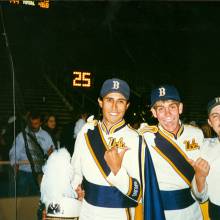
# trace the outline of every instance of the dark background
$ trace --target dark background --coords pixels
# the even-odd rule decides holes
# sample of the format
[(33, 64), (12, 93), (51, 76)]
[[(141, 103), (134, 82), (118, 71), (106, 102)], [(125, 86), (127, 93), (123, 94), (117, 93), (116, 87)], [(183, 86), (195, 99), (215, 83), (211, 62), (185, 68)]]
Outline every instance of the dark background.
[[(10, 4), (6, 2), (1, 2), (5, 28), (13, 59), (15, 76), (26, 78), (32, 75), (48, 74), (61, 89), (70, 94), (79, 93), (84, 94), (96, 102), (100, 87), (104, 80), (111, 77), (118, 77), (127, 80), (132, 90), (131, 107), (130, 112), (141, 112), (149, 103), (149, 94), (151, 89), (159, 84), (172, 83), (179, 89), (185, 108), (183, 117), (187, 120), (195, 120), (203, 122), (206, 118), (206, 105), (209, 99), (220, 95), (219, 87), (220, 79), (219, 57), (220, 53), (220, 2), (164, 2), (124, 1), (51, 1), (48, 10), (35, 6)], [(93, 73), (93, 89), (77, 91), (71, 88), (72, 74), (74, 70), (88, 71)], [(8, 52), (5, 48), (5, 40), (1, 23), (0, 50), (0, 74), (5, 73), (11, 74)], [(94, 106), (88, 105), (91, 111)]]

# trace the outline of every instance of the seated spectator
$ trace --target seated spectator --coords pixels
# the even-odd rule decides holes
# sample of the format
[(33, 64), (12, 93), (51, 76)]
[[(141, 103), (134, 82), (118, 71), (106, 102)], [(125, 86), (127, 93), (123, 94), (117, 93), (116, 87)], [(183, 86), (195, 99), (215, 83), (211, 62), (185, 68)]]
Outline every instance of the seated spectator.
[(13, 143), (11, 150), (10, 148), (9, 156), (11, 164), (14, 168), (14, 170), (17, 174), (17, 192), (18, 196), (23, 196), (34, 195), (39, 194), (39, 178), (42, 174), (42, 167), (45, 161), (45, 156), (47, 156), (51, 153), (54, 148), (52, 140), (49, 134), (41, 128), (41, 119), (40, 114), (32, 112), (29, 116), (28, 124), (27, 124), (26, 128), (21, 131), (17, 136)]
[(59, 137), (57, 127), (57, 120), (55, 115), (51, 113), (45, 116), (44, 121), (42, 128), (48, 132), (52, 139), (54, 145), (57, 150), (59, 147)]

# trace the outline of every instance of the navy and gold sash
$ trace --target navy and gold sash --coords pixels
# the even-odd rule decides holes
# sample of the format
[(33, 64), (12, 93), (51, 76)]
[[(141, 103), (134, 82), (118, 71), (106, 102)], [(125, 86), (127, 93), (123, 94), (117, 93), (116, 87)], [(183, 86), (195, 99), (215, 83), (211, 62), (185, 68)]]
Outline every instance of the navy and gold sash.
[(83, 187), (86, 193), (85, 194), (85, 200), (89, 203), (95, 206), (103, 207), (108, 208), (121, 208), (136, 207), (138, 203), (132, 200), (127, 197), (115, 187), (109, 186), (103, 186), (92, 183), (84, 179), (83, 182)]
[(160, 191), (161, 196), (163, 204), (164, 210), (176, 210), (183, 209), (188, 207), (194, 203), (195, 203), (195, 201), (192, 197), (190, 188), (185, 188), (185, 189), (169, 191)]
[(187, 156), (185, 154), (175, 142), (174, 142), (168, 137), (159, 130), (155, 135), (155, 145), (156, 143), (155, 149), (173, 168), (190, 187), (191, 183), (195, 173), (193, 168), (187, 160)]
[(219, 220), (220, 218), (220, 206), (219, 206), (215, 204), (210, 201), (209, 202), (208, 208), (209, 212), (209, 216), (211, 220)]
[[(91, 204), (102, 207), (113, 207), (115, 208), (134, 207), (139, 203), (135, 202), (140, 199), (140, 194), (141, 192), (140, 185), (136, 179), (130, 177), (130, 184), (129, 191), (127, 195), (122, 194), (116, 187), (112, 186), (112, 184), (108, 182), (111, 186), (103, 186), (91, 183), (84, 179), (84, 185), (86, 193), (85, 200)], [(103, 176), (107, 182), (107, 177), (111, 171), (106, 162), (104, 158), (105, 151), (109, 148), (104, 138), (100, 127), (98, 125), (94, 127), (94, 130), (88, 130), (87, 134), (85, 134), (86, 142), (92, 156), (95, 162)], [(115, 201), (118, 200), (118, 202)]]
[(106, 179), (108, 175), (109, 175), (111, 171), (104, 158), (104, 156), (105, 152), (108, 148), (107, 144), (104, 138), (100, 127), (98, 125), (94, 127), (94, 130), (88, 130), (87, 134), (85, 134), (86, 142), (92, 156), (94, 160), (100, 171), (104, 177)]

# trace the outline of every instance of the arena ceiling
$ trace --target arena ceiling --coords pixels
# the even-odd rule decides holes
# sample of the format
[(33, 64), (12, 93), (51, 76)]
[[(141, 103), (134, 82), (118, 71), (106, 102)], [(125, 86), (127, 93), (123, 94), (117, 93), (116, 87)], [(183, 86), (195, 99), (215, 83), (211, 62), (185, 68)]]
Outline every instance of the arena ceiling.
[(94, 75), (95, 88), (99, 88), (101, 82), (106, 78), (117, 76), (125, 79), (130, 83), (133, 90), (139, 94), (146, 93), (156, 84), (167, 83), (174, 83), (189, 102), (197, 102), (203, 106), (209, 98), (220, 94), (219, 88), (220, 78), (219, 56), (220, 52), (220, 3), (216, 2), (160, 2), (128, 1), (50, 1), (50, 7), (46, 9), (20, 4), (10, 4), (6, 2), (0, 3), (2, 10), (0, 47), (1, 51), (0, 60), (2, 71), (10, 71), (8, 63), (8, 53), (5, 49), (5, 37), (3, 29), (3, 22), (5, 27), (11, 52), (14, 61), (15, 75), (42, 74), (57, 75), (68, 78), (74, 70), (91, 71)]

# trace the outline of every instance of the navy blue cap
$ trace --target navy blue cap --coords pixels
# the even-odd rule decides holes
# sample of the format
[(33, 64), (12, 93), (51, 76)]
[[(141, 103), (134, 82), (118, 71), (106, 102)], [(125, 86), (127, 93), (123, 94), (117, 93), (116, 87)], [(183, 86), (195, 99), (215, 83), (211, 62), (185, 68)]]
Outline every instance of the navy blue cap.
[(220, 105), (220, 97), (215, 97), (215, 98), (209, 101), (207, 105), (207, 111), (209, 115), (211, 111), (215, 106)]
[(181, 101), (179, 94), (179, 93), (175, 87), (171, 85), (163, 85), (159, 86), (151, 91), (151, 108), (157, 101), (162, 100), (172, 100)]
[(127, 99), (125, 100), (129, 100), (130, 93), (130, 89), (128, 83), (123, 80), (117, 78), (113, 78), (105, 81), (102, 86), (100, 93), (100, 97), (103, 97), (109, 93), (114, 92), (120, 93)]

